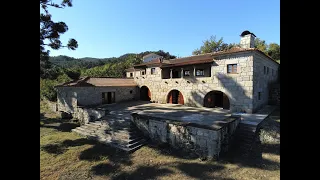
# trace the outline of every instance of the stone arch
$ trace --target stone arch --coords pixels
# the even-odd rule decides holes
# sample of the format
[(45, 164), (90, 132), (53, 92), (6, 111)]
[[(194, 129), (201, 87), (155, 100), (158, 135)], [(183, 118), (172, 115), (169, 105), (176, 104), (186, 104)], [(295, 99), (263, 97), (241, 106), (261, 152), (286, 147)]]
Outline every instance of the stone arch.
[(150, 101), (151, 99), (151, 93), (150, 89), (146, 86), (141, 86), (140, 91), (140, 100), (145, 101)]
[(179, 104), (184, 105), (184, 101), (185, 102), (183, 94), (178, 90), (176, 89), (172, 89), (172, 91), (171, 89), (167, 95), (167, 97), (166, 102), (168, 103), (175, 104)]
[(203, 102), (203, 106), (206, 107), (211, 108), (215, 108), (219, 107), (221, 108), (230, 110), (230, 98), (224, 92), (217, 90), (213, 90), (209, 92), (205, 95)]

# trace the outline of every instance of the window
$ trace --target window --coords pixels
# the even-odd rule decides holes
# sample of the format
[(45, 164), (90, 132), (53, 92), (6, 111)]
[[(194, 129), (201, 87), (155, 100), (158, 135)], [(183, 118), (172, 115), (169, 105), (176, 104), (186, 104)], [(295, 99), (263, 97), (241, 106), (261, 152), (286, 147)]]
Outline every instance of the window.
[(228, 64), (227, 67), (227, 73), (237, 73), (237, 64)]
[(272, 69), (272, 76), (274, 76), (274, 69)]
[(264, 74), (266, 74), (266, 67), (264, 65)]
[(203, 69), (200, 69), (196, 70), (196, 76), (204, 76), (204, 70)]
[(258, 92), (258, 100), (261, 100), (261, 92)]
[(269, 74), (269, 67), (267, 67), (267, 74)]
[(134, 91), (130, 90), (130, 94), (134, 93), (132, 92)]
[(144, 75), (145, 75), (145, 71), (141, 71), (141, 74)]
[(155, 74), (155, 68), (151, 68), (151, 74)]
[(130, 77), (133, 77), (133, 73), (130, 73)]
[(184, 72), (184, 76), (190, 76), (190, 70), (185, 70)]

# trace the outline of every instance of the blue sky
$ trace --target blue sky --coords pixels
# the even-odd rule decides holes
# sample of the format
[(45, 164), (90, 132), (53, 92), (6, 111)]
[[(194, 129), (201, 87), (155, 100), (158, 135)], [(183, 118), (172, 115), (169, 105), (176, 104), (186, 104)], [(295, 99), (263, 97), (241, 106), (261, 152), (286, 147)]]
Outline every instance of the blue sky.
[[(247, 30), (251, 31), (259, 38), (269, 43), (274, 42), (280, 44), (280, 0), (274, 0), (263, 1), (245, 0), (156, 0), (77, 0), (73, 0), (73, 7), (68, 7), (64, 9), (49, 8), (53, 21), (64, 21), (68, 26), (69, 30), (61, 36), (62, 43), (66, 44), (69, 38), (74, 38), (78, 41), (79, 47), (74, 51), (66, 49), (56, 50), (50, 50), (50, 56), (65, 55), (77, 58), (86, 57), (104, 58), (111, 57), (117, 57), (126, 53), (138, 53), (149, 50), (152, 51), (163, 50), (177, 56), (182, 57), (191, 55), (193, 50), (201, 46), (203, 40), (207, 39), (212, 35), (216, 35), (218, 39), (222, 36), (225, 43), (236, 43), (240, 42), (240, 35), (242, 31)], [(53, 2), (62, 2), (57, 0)]]

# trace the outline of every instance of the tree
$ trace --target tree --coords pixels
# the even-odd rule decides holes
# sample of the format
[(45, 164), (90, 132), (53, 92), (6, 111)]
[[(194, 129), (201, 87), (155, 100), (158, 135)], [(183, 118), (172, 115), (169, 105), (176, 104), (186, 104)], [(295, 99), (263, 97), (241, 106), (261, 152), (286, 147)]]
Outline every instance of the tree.
[(61, 41), (58, 39), (60, 39), (60, 35), (65, 33), (68, 29), (68, 26), (63, 22), (53, 22), (51, 19), (51, 15), (48, 11), (49, 6), (57, 8), (72, 7), (72, 0), (62, 0), (61, 4), (60, 5), (52, 2), (51, 0), (40, 0), (40, 5), (41, 9), (45, 12), (40, 13), (40, 77), (44, 78), (48, 78), (52, 74), (50, 68), (51, 68), (51, 64), (49, 61), (49, 55), (50, 51), (45, 49), (45, 46), (49, 46), (51, 49), (55, 49), (55, 50), (59, 49), (63, 47), (66, 47), (71, 50), (75, 50), (78, 46), (78, 42), (74, 39), (70, 39), (67, 45), (63, 45)]
[(267, 54), (275, 60), (279, 61), (280, 59), (280, 45), (279, 45), (275, 43), (270, 43), (269, 46), (267, 53)]
[(215, 52), (219, 51), (223, 51), (231, 49), (233, 47), (237, 46), (239, 45), (232, 43), (234, 44), (228, 44), (223, 42), (223, 38), (221, 38), (218, 40), (216, 40), (216, 36), (211, 36), (210, 39), (203, 41), (203, 45), (199, 48), (201, 49), (197, 49), (192, 52), (193, 55), (197, 55), (207, 53)]
[(256, 41), (254, 43), (254, 47), (260, 50), (265, 53), (267, 53), (268, 46), (265, 41), (260, 39), (261, 38), (257, 38), (253, 41)]

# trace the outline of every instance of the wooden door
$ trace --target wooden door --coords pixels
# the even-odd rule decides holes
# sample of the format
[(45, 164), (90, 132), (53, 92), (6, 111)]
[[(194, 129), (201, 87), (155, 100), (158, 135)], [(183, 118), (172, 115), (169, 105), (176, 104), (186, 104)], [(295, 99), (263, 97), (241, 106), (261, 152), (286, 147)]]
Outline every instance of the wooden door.
[(149, 87), (148, 90), (148, 100), (151, 100), (151, 93)]
[(172, 103), (172, 91), (170, 91), (168, 95), (168, 103)]
[(178, 99), (178, 104), (180, 104), (184, 105), (184, 99), (182, 94), (179, 90)]

